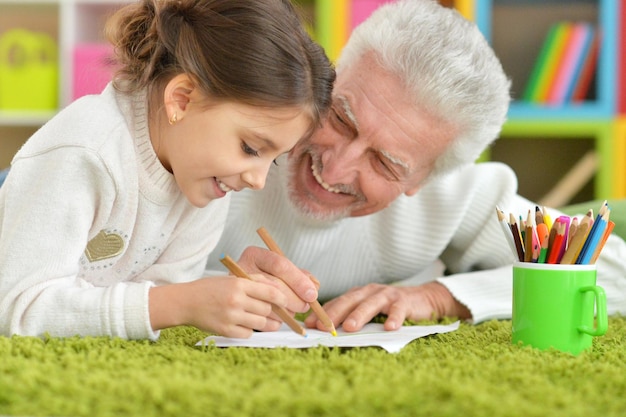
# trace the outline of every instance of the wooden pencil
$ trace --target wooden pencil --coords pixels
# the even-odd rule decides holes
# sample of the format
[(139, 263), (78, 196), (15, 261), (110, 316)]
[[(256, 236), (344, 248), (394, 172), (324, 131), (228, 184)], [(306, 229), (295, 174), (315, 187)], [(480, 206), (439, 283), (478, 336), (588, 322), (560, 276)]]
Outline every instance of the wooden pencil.
[(537, 226), (544, 223), (544, 216), (539, 206), (535, 206), (535, 223)]
[(525, 248), (525, 255), (524, 262), (532, 262), (533, 260), (534, 245), (538, 244), (538, 240), (539, 239), (535, 238), (536, 234), (536, 229), (534, 217), (529, 209), (525, 228), (525, 234), (524, 238)]
[(521, 240), (521, 236), (517, 222), (515, 218), (512, 213), (509, 213), (509, 222), (514, 240), (517, 253), (519, 261), (524, 261), (524, 248)]
[[(272, 311), (276, 314), (295, 332), (305, 337), (307, 336), (305, 329), (283, 308), (272, 303)], [(233, 274), (238, 277), (247, 279), (252, 280), (252, 279), (232, 258), (225, 254), (220, 260), (228, 269)]]
[(509, 222), (506, 218), (505, 213), (498, 207), (496, 207), (496, 211), (499, 223), (500, 223), (502, 231), (503, 231), (504, 237), (508, 244), (511, 249), (513, 256), (519, 260), (519, 255), (514, 238), (511, 226)]
[(586, 216), (581, 221), (578, 226), (568, 243), (568, 246), (560, 262), (562, 264), (574, 264), (581, 250), (588, 235), (591, 226), (591, 222), (587, 220), (590, 217)]
[[(318, 301), (314, 300), (310, 305), (312, 309), (325, 327), (335, 337), (337, 334), (334, 324)], [(260, 227), (257, 232), (269, 249), (273, 252), (285, 257), (285, 255), (275, 241), (264, 227)], [(319, 282), (313, 275), (309, 275), (310, 279), (319, 286)]]
[(570, 243), (579, 226), (579, 221), (577, 217), (573, 217), (571, 220), (568, 231), (567, 232), (567, 241), (569, 245), (569, 241)]

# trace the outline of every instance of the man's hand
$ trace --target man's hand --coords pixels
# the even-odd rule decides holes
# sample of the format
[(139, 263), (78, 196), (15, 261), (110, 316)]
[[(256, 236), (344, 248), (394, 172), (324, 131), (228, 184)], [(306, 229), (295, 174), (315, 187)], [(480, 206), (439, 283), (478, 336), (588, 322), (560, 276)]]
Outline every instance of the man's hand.
[(299, 312), (303, 313), (309, 310), (309, 303), (317, 299), (317, 289), (314, 283), (310, 278), (308, 273), (295, 266), (289, 259), (263, 248), (251, 246), (245, 249), (237, 263), (249, 274), (262, 274), (269, 279), (273, 280), (278, 283), (287, 297), (288, 301), (286, 309), (292, 312)]
[[(453, 297), (446, 287), (434, 281), (419, 286), (403, 287), (375, 284), (369, 284), (365, 286), (353, 288), (345, 294), (326, 303), (323, 307), (336, 326), (342, 325), (344, 330), (350, 332), (358, 331), (380, 313), (388, 315), (384, 325), (385, 330), (397, 330), (406, 319), (417, 321), (422, 320), (437, 319), (445, 316), (466, 319), (471, 317), (470, 311)], [(305, 321), (305, 325), (323, 330), (324, 328), (315, 315), (310, 315)]]

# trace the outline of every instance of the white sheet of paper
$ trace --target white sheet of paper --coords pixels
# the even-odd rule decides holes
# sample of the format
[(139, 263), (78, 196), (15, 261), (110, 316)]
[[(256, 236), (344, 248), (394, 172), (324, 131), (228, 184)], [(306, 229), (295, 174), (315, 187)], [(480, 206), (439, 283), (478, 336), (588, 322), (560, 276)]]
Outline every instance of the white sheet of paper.
[(358, 332), (350, 333), (337, 329), (337, 336), (333, 336), (327, 332), (307, 328), (307, 338), (297, 334), (284, 324), (277, 332), (254, 332), (249, 339), (240, 339), (217, 336), (210, 336), (197, 343), (197, 345), (207, 345), (213, 342), (219, 347), (247, 347), (270, 348), (282, 347), (291, 348), (307, 348), (321, 345), (325, 346), (350, 347), (378, 346), (390, 353), (397, 353), (412, 340), (433, 334), (450, 332), (458, 329), (459, 321), (446, 325), (404, 326), (395, 331), (385, 331), (381, 323), (369, 323)]

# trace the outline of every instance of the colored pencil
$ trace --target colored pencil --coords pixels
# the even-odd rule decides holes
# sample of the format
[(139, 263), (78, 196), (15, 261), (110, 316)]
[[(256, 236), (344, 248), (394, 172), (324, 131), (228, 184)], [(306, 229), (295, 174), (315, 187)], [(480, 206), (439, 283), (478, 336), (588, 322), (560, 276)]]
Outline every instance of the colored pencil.
[(550, 230), (548, 230), (548, 226), (544, 223), (537, 224), (537, 234), (539, 237), (539, 242), (541, 250), (537, 259), (537, 263), (545, 263), (548, 255), (548, 244), (550, 237)]
[[(337, 334), (334, 324), (318, 301), (316, 300), (312, 302), (311, 301), (310, 305), (312, 309), (325, 327), (334, 336), (338, 335)], [(270, 235), (268, 231), (263, 227), (260, 228), (256, 231), (267, 246), (271, 251), (280, 255), (285, 257), (285, 255), (275, 241)], [(319, 284), (316, 278), (311, 275), (309, 276), (315, 283)]]
[(509, 213), (509, 222), (511, 230), (515, 243), (518, 260), (524, 262), (524, 247), (521, 240), (521, 234), (517, 223), (515, 218), (512, 213)]
[(537, 259), (533, 259), (533, 256), (537, 251), (539, 245), (539, 241), (537, 235), (535, 222), (535, 218), (529, 209), (525, 227), (525, 242), (524, 240), (525, 248), (525, 255), (524, 262), (531, 262)]
[[(276, 314), (295, 332), (305, 337), (307, 336), (305, 329), (283, 308), (272, 303), (272, 311)], [(247, 279), (252, 280), (252, 278), (231, 258), (227, 254), (220, 259), (220, 260), (229, 270), (233, 274), (238, 277)]]
[(615, 224), (614, 222), (609, 220), (607, 224), (607, 227), (602, 238), (595, 251), (589, 263), (591, 264), (595, 264), (599, 256), (601, 251), (613, 230)]
[(568, 242), (568, 246), (561, 260), (560, 264), (574, 264), (590, 231), (591, 225), (590, 216), (584, 216), (577, 228), (572, 236), (571, 240)]
[(595, 221), (582, 249), (576, 261), (577, 264), (589, 264), (596, 249), (602, 239), (608, 224), (609, 211), (605, 211), (601, 217)]
[(535, 206), (535, 223), (537, 226), (543, 223), (544, 223), (544, 218), (543, 213), (539, 207), (540, 206)]
[(552, 264), (556, 264), (560, 263), (561, 257), (565, 250), (566, 244), (566, 224), (560, 221), (560, 218), (555, 222), (553, 227), (556, 231), (554, 240), (550, 246), (548, 250), (549, 254), (548, 253), (547, 263)]
[(542, 206), (543, 219), (549, 229), (552, 229), (553, 223), (550, 215), (545, 206)]
[(507, 220), (504, 212), (498, 207), (496, 207), (496, 212), (498, 220), (504, 235), (504, 237), (512, 251), (513, 255), (517, 258), (519, 258), (518, 250), (517, 250), (515, 241), (514, 236), (512, 232), (510, 223)]
[[(596, 245), (597, 245), (601, 237), (596, 235), (598, 233), (603, 233), (606, 226), (606, 222), (608, 221), (608, 215), (605, 220), (605, 214), (609, 211), (606, 199), (602, 205), (595, 220), (592, 225), (587, 239), (586, 239), (579, 255), (576, 261), (577, 264), (583, 263), (584, 258), (586, 264), (590, 260)], [(597, 230), (599, 227), (603, 229), (598, 232)], [(594, 247), (590, 249), (589, 246), (594, 244)]]

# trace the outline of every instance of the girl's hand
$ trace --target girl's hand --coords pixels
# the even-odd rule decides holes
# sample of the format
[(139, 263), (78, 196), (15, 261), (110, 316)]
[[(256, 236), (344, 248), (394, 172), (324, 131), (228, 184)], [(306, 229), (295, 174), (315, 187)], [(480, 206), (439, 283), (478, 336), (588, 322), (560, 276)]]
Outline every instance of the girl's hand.
[(252, 275), (253, 281), (231, 276), (204, 278), (188, 283), (168, 285), (150, 288), (149, 298), (150, 320), (154, 330), (180, 325), (190, 325), (204, 331), (235, 338), (249, 338), (253, 330), (269, 331), (278, 329), (281, 323), (272, 312), (272, 303), (285, 308), (287, 304), (287, 298), (277, 284), (259, 275)]

